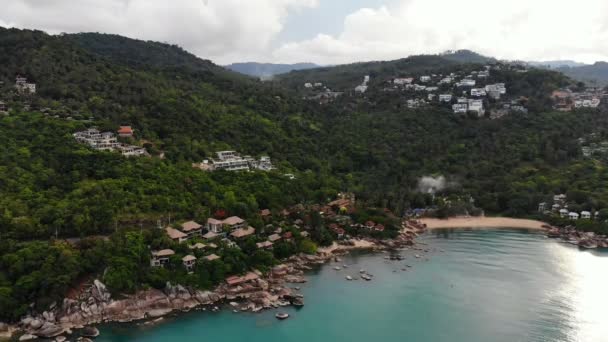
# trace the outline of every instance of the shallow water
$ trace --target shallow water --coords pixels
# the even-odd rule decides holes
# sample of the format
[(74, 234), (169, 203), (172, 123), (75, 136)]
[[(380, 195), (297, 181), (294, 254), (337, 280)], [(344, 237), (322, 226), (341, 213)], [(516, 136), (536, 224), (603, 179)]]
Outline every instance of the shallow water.
[[(608, 341), (608, 319), (605, 315), (608, 299), (608, 253), (581, 251), (575, 247), (547, 239), (541, 234), (514, 230), (446, 230), (423, 236), (418, 240), (429, 253), (410, 250), (401, 252), (407, 258), (402, 261), (386, 261), (383, 254), (356, 254), (345, 258), (339, 265), (348, 264), (349, 268), (337, 272), (328, 266), (322, 267), (309, 275), (309, 283), (300, 285), (307, 305), (298, 310), (290, 308), (280, 310), (290, 313), (291, 318), (285, 321), (276, 321), (273, 310), (256, 314), (244, 313), (235, 314), (228, 310), (216, 313), (194, 312), (167, 319), (161, 324), (151, 327), (143, 327), (132, 324), (103, 326), (98, 341), (247, 341), (251, 342), (298, 341), (406, 341), (497, 342), (530, 341), (597, 342)], [(347, 274), (356, 277), (362, 267), (374, 275), (372, 282), (344, 280)], [(419, 260), (413, 256), (417, 253), (423, 255)], [(406, 265), (412, 265), (407, 271), (401, 271)]]

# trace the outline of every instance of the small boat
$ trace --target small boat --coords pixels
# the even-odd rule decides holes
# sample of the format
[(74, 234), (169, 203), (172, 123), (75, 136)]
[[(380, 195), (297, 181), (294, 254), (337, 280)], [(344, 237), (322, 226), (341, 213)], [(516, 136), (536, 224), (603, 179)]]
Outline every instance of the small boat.
[(367, 281), (371, 281), (372, 279), (372, 277), (371, 276), (366, 274), (362, 274), (361, 277), (363, 279)]
[(335, 266), (334, 269), (335, 270), (339, 271), (340, 270), (342, 269), (338, 266)]
[(285, 313), (278, 313), (274, 316), (278, 319), (280, 320), (284, 320), (288, 318), (289, 318), (289, 314)]
[(345, 264), (341, 267), (345, 268), (348, 268), (348, 265)]
[(415, 258), (421, 258), (421, 257), (418, 253), (417, 255), (416, 253)]
[(361, 274), (366, 273), (366, 270), (365, 269), (361, 269), (360, 268), (359, 273), (363, 273)]
[(346, 275), (346, 280), (351, 281), (354, 279), (349, 275), (347, 277)]

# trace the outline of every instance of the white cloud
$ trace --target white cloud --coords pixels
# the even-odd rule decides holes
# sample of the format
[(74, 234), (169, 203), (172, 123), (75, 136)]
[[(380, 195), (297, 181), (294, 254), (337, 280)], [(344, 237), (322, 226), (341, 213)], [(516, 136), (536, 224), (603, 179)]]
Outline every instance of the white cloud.
[(271, 42), (281, 30), (290, 10), (317, 6), (317, 0), (137, 0), (0, 0), (0, 24), (13, 27), (39, 29), (52, 33), (69, 32), (85, 32), (94, 31), (119, 34), (134, 38), (164, 41), (177, 44), (200, 56), (222, 63), (239, 60), (261, 58), (268, 54)]
[(273, 52), (274, 59), (285, 62), (306, 61), (331, 64), (370, 60), (381, 60), (401, 58), (413, 54), (436, 53), (451, 49), (469, 49), (485, 54), (501, 58), (534, 60), (557, 59), (574, 59), (589, 62), (608, 59), (608, 2), (604, 0), (557, 1), (553, 0), (463, 0), (457, 1), (435, 0), (403, 0), (390, 8), (385, 6), (375, 9), (363, 8), (345, 17), (343, 32), (336, 36), (321, 34), (310, 40), (285, 43)]

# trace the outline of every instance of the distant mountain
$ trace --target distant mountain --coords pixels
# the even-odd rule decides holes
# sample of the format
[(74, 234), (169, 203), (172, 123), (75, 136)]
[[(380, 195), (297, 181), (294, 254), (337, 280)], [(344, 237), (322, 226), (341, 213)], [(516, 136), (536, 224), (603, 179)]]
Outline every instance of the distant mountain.
[(575, 67), (586, 66), (587, 64), (570, 60), (554, 60), (552, 61), (531, 61), (526, 63), (530, 65), (537, 67), (554, 68), (571, 67)]
[(317, 68), (321, 66), (311, 63), (283, 64), (260, 63), (252, 62), (245, 63), (236, 63), (225, 66), (227, 69), (247, 75), (255, 77), (265, 78), (269, 78), (276, 75), (286, 73), (297, 70), (303, 70)]
[(480, 64), (496, 62), (498, 61), (495, 58), (484, 56), (478, 53), (468, 50), (458, 50), (454, 51), (447, 51), (441, 54), (443, 58), (454, 62), (461, 63), (473, 63)]
[(589, 85), (608, 86), (608, 62), (597, 62), (591, 65), (586, 65), (575, 67), (562, 67), (554, 69), (561, 72), (566, 75), (572, 78), (589, 84)]

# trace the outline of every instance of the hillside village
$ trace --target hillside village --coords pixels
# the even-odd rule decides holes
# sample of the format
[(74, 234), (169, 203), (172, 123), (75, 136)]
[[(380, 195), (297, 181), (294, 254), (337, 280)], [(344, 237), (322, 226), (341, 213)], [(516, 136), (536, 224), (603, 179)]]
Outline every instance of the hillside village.
[(215, 159), (207, 159), (200, 163), (196, 163), (191, 166), (198, 168), (204, 171), (216, 171), (220, 170), (233, 171), (248, 171), (253, 170), (270, 171), (275, 169), (269, 156), (262, 156), (257, 160), (250, 156), (242, 156), (235, 151), (219, 151), (215, 153), (216, 157)]
[[(453, 113), (462, 115), (470, 113), (476, 116), (487, 116), (492, 119), (496, 119), (512, 113), (528, 113), (527, 103), (529, 98), (510, 91), (508, 83), (499, 76), (494, 76), (496, 72), (513, 72), (523, 74), (529, 71), (528, 67), (520, 64), (509, 64), (497, 63), (486, 65), (479, 69), (467, 72), (457, 71), (446, 73), (413, 74), (404, 76), (396, 75), (388, 79), (381, 79), (375, 82), (371, 82), (371, 75), (365, 75), (362, 83), (349, 91), (331, 91), (323, 82), (305, 83), (304, 87), (313, 95), (309, 95), (304, 98), (315, 101), (321, 104), (327, 104), (343, 96), (351, 97), (366, 96), (371, 101), (378, 96), (378, 92), (398, 95), (406, 108), (411, 109), (433, 106), (449, 108)], [(576, 92), (567, 88), (556, 90), (551, 94), (547, 94), (555, 103), (554, 109), (561, 111), (570, 111), (581, 108), (598, 108), (608, 97), (608, 91), (592, 87)]]

